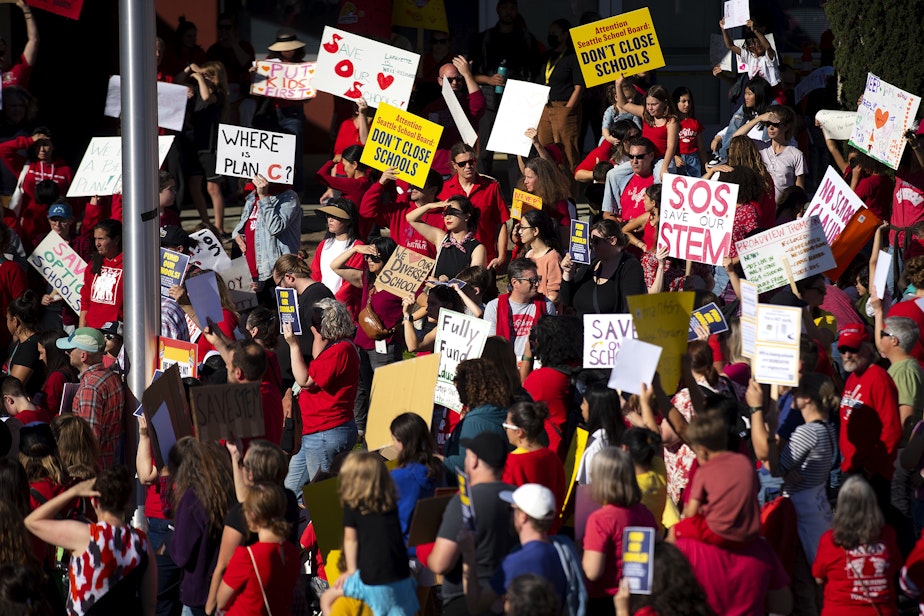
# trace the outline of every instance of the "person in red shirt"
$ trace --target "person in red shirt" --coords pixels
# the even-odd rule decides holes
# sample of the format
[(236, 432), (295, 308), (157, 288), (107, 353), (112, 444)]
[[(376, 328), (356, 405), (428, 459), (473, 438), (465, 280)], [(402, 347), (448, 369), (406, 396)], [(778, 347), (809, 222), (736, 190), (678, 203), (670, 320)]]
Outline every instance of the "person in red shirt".
[[(361, 203), (366, 192), (372, 184), (368, 174), (368, 167), (360, 161), (364, 147), (357, 145), (351, 145), (343, 151), (339, 161), (343, 169), (343, 175), (335, 174), (334, 168), (337, 163), (336, 159), (325, 162), (316, 174), (316, 180), (332, 190), (339, 191), (342, 197), (348, 199), (355, 204)], [(359, 221), (359, 235), (360, 239), (368, 237), (372, 222), (361, 217)]]
[(49, 424), (51, 420), (48, 411), (33, 404), (27, 395), (22, 383), (17, 377), (8, 376), (3, 378), (0, 384), (0, 392), (3, 398), (3, 406), (7, 415), (18, 419), (24, 426), (36, 422)]
[[(440, 67), (437, 82), (442, 89), (444, 81), (448, 81), (466, 116), (472, 126), (477, 127), (486, 109), (486, 100), (473, 76), (470, 64), (463, 56), (458, 56)], [(434, 154), (432, 167), (444, 176), (452, 173), (451, 147), (462, 140), (460, 132), (454, 121), (444, 98), (440, 95), (423, 109), (421, 116), (444, 127), (437, 149)]]
[(644, 191), (656, 181), (653, 172), (656, 153), (654, 144), (646, 138), (640, 137), (630, 141), (628, 154), (633, 175), (623, 189), (619, 196), (619, 209), (617, 216), (621, 222), (628, 222), (645, 212), (644, 205)]
[(27, 89), (31, 72), (36, 60), (39, 46), (39, 34), (35, 19), (30, 8), (24, 0), (17, 0), (15, 4), (22, 10), (26, 27), (27, 41), (20, 58), (20, 62), (16, 64), (9, 62), (6, 56), (8, 49), (5, 42), (1, 38), (0, 55), (0, 80), (2, 80), (2, 89), (5, 89), (18, 86)]
[(460, 141), (451, 147), (451, 160), (457, 175), (446, 181), (438, 196), (439, 200), (444, 201), (453, 196), (465, 195), (480, 212), (475, 238), (487, 249), (487, 267), (494, 269), (502, 267), (507, 261), (508, 237), (506, 223), (509, 218), (509, 212), (496, 180), (481, 176), (476, 169), (477, 159), (473, 148)]
[(99, 328), (109, 321), (123, 321), (123, 275), (122, 224), (112, 219), (103, 219), (93, 229), (94, 242), (97, 252), (92, 258), (84, 272), (84, 284), (81, 290), (81, 309), (78, 327), (88, 327)]
[[(415, 187), (397, 179), (397, 168), (391, 168), (382, 173), (378, 182), (372, 184), (363, 196), (359, 209), (360, 217), (389, 229), (391, 238), (395, 240), (398, 245), (432, 258), (436, 256), (436, 247), (414, 229), (406, 219), (407, 211), (436, 201), (436, 196), (442, 190), (443, 184), (442, 176), (431, 168), (423, 187)], [(421, 220), (428, 225), (445, 230), (443, 213), (432, 211), (426, 213)]]

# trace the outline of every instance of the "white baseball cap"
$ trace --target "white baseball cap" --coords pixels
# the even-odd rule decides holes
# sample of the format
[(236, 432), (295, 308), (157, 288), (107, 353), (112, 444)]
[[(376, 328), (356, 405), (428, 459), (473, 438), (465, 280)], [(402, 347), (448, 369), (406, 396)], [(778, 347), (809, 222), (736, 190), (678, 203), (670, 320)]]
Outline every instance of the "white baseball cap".
[(551, 519), (557, 512), (555, 497), (550, 489), (540, 484), (530, 483), (521, 486), (514, 491), (503, 491), (498, 494), (501, 499), (512, 504), (532, 518), (539, 520)]

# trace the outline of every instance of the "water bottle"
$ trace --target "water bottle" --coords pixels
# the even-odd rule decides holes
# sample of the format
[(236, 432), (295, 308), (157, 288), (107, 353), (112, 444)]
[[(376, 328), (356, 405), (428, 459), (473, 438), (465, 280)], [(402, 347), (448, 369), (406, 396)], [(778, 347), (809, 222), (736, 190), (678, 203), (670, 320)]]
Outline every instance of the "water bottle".
[[(506, 59), (500, 61), (497, 71), (497, 73), (506, 79), (508, 71)], [(495, 86), (495, 94), (502, 94), (504, 90), (504, 85)]]

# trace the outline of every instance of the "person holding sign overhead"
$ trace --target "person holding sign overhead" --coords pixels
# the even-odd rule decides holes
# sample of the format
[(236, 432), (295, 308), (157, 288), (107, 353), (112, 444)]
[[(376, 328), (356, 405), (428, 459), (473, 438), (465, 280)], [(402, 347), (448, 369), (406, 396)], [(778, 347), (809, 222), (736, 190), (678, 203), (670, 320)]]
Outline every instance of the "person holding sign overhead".
[[(476, 126), (485, 112), (485, 96), (481, 91), (473, 75), (470, 63), (462, 56), (456, 56), (440, 67), (437, 80), (440, 87), (447, 81), (472, 126)], [(444, 98), (440, 95), (423, 109), (422, 116), (444, 127), (433, 161), (432, 167), (445, 176), (452, 173), (451, 162), (451, 149), (454, 144), (463, 140), (454, 121)]]
[(571, 23), (565, 19), (557, 19), (549, 26), (547, 43), (549, 50), (540, 65), (540, 83), (550, 87), (549, 99), (538, 125), (539, 139), (542, 144), (559, 143), (563, 145), (569, 173), (573, 174), (575, 168), (582, 158), (578, 135), (581, 124), (581, 97), (584, 87), (583, 77), (570, 35)]
[[(486, 248), (476, 239), (475, 231), (478, 227), (479, 212), (469, 199), (461, 195), (455, 195), (446, 200), (428, 204), (409, 211), (406, 215), (407, 222), (422, 236), (429, 242), (437, 247), (437, 259), (433, 274), (436, 278), (449, 280), (465, 268), (472, 266), (486, 266)], [(428, 212), (443, 208), (443, 216), (446, 231), (421, 221)]]
[[(390, 235), (399, 245), (431, 258), (436, 257), (436, 247), (415, 231), (406, 219), (406, 211), (437, 201), (436, 197), (442, 190), (443, 180), (440, 174), (432, 168), (428, 173), (423, 187), (411, 186), (397, 179), (398, 169), (394, 167), (382, 173), (379, 181), (374, 183), (365, 194), (359, 207), (360, 216), (390, 230)], [(443, 217), (437, 212), (430, 212), (423, 217), (423, 222), (433, 227), (443, 227)]]

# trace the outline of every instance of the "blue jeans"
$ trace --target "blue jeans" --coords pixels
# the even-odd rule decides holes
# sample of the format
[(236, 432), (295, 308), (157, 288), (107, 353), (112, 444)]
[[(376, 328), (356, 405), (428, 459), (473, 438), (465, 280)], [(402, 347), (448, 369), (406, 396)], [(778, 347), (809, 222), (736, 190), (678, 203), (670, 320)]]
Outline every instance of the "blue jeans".
[[(692, 153), (688, 154), (678, 154), (683, 160), (685, 164), (683, 167), (677, 167), (670, 172), (675, 174), (684, 175), (697, 178), (702, 177), (703, 173), (701, 162), (697, 153)], [(673, 163), (670, 167), (674, 167)]]
[(722, 137), (722, 143), (717, 153), (719, 160), (728, 161), (728, 151), (730, 143), (736, 131), (745, 124), (744, 108), (742, 105), (733, 115), (727, 126), (726, 131)]
[(183, 607), (180, 601), (180, 587), (182, 579), (182, 570), (176, 566), (172, 559), (166, 552), (162, 554), (158, 553), (164, 544), (171, 531), (170, 526), (173, 521), (156, 518), (148, 517), (148, 537), (155, 554), (157, 569), (157, 599), (156, 612), (157, 616), (179, 616)]
[(355, 446), (357, 439), (357, 429), (355, 421), (351, 420), (347, 423), (331, 429), (302, 436), (301, 450), (290, 459), (288, 472), (284, 482), (285, 487), (293, 491), (301, 503), (302, 497), (302, 487), (313, 479), (319, 471), (329, 471), (333, 460), (337, 454), (350, 450)]

